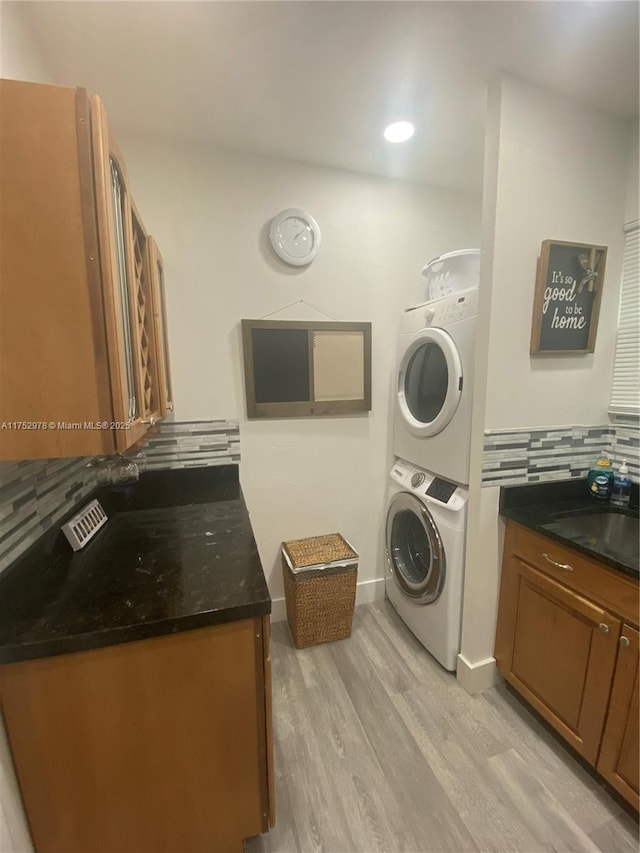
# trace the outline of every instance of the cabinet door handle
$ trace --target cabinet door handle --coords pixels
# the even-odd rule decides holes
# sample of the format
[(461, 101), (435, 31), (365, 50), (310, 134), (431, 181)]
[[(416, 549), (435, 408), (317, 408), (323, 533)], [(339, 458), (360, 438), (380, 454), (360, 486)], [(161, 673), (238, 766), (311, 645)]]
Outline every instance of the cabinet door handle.
[(622, 635), (619, 640), (620, 645), (623, 647), (627, 647), (630, 645), (630, 641), (628, 637)]
[(150, 426), (154, 426), (156, 422), (155, 416), (154, 418), (153, 416), (147, 419), (143, 419), (142, 422), (144, 424), (149, 424)]
[(608, 634), (610, 630), (609, 626), (605, 623), (601, 622), (598, 627), (599, 627), (600, 632), (604, 634)]
[(572, 566), (568, 564), (561, 564), (552, 559), (546, 552), (541, 555), (550, 563), (556, 567), (562, 570), (573, 572), (574, 570)]

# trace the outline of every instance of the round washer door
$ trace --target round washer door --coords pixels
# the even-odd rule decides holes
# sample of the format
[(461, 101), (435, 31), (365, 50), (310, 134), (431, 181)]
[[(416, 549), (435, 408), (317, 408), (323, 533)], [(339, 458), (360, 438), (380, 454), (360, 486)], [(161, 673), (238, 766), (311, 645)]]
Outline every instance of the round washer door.
[(445, 553), (441, 538), (433, 518), (427, 507), (415, 496), (406, 492), (401, 492), (394, 496), (389, 505), (386, 526), (386, 552), (387, 560), (395, 581), (404, 594), (419, 604), (428, 604), (434, 602), (440, 595), (444, 585), (446, 569)]
[(451, 335), (439, 328), (424, 329), (413, 340), (406, 349), (399, 366), (397, 395), (399, 408), (406, 426), (413, 434), (422, 437), (432, 436), (442, 431), (452, 419), (459, 404), (462, 392), (463, 373), (461, 359)]

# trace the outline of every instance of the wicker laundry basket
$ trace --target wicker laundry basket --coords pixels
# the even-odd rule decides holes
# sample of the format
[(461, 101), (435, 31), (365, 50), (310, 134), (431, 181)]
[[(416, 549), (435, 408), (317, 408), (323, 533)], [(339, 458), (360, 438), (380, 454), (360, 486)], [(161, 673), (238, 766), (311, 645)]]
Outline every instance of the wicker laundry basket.
[(296, 648), (304, 648), (314, 645), (348, 638), (351, 633), (356, 591), (358, 554), (340, 534), (335, 533), (322, 536), (290, 541), (282, 543), (282, 561), (288, 625)]

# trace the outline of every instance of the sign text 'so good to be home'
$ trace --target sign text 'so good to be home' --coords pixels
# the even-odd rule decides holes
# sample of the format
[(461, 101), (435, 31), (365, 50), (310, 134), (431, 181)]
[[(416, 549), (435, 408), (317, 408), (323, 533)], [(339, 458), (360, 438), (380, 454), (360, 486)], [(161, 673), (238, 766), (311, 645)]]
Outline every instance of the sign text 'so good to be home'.
[(603, 286), (607, 247), (550, 240), (545, 240), (542, 244), (538, 267), (532, 323), (530, 354), (587, 353), (594, 351), (598, 317)]

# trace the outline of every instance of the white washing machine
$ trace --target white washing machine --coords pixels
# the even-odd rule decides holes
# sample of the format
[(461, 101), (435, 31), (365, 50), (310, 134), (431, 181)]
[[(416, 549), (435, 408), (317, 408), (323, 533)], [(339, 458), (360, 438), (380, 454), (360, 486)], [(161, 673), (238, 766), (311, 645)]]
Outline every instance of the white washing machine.
[(478, 288), (473, 288), (406, 310), (401, 320), (396, 367), (396, 390), (394, 409), (393, 454), (401, 458), (462, 485), (469, 484), (469, 460), (472, 406), (475, 335), (478, 306)]
[(391, 471), (391, 483), (386, 522), (385, 549), (386, 554), (385, 583), (386, 595), (402, 619), (417, 638), (446, 670), (455, 671), (460, 646), (467, 505), (468, 493), (465, 489), (397, 458)]

